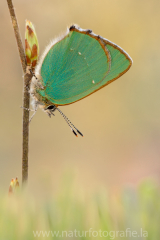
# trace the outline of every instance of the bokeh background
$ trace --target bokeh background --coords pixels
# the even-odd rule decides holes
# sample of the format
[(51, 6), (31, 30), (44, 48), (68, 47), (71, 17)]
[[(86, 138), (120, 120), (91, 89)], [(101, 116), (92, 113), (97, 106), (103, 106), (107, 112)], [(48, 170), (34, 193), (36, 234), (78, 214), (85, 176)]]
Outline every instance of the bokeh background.
[[(160, 16), (159, 12), (160, 6), (160, 0), (129, 0), (46, 0), (14, 0), (15, 8), (23, 41), (24, 44), (25, 19), (31, 20), (36, 29), (41, 54), (51, 39), (66, 31), (67, 26), (76, 23), (85, 29), (91, 29), (96, 33), (112, 41), (123, 48), (133, 58), (133, 65), (129, 71), (116, 81), (92, 95), (76, 103), (60, 108), (83, 134), (84, 138), (73, 136), (62, 117), (57, 112), (55, 117), (50, 119), (46, 114), (39, 109), (31, 123), (30, 128), (29, 161), (29, 185), (31, 189), (44, 192), (42, 182), (49, 182), (56, 189), (65, 171), (74, 173), (75, 181), (87, 191), (103, 186), (114, 191), (125, 185), (135, 185), (146, 178), (152, 178), (160, 182), (160, 56)], [(22, 109), (22, 92), (23, 88), (22, 71), (13, 30), (6, 1), (0, 1), (0, 107), (0, 189), (7, 189), (11, 178), (18, 176), (21, 181)]]

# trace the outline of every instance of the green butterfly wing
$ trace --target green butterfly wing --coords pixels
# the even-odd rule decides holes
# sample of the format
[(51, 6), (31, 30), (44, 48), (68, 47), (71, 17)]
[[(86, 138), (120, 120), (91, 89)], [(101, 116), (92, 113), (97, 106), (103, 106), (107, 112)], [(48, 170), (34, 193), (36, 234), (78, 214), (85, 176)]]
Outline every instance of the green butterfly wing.
[(44, 58), (40, 71), (45, 89), (38, 92), (49, 100), (54, 104), (61, 105), (70, 104), (83, 98), (93, 93), (116, 79), (126, 72), (130, 68), (132, 61), (128, 54), (115, 44), (101, 37), (94, 34), (89, 30), (83, 30), (72, 25), (68, 34), (63, 39), (52, 46)]

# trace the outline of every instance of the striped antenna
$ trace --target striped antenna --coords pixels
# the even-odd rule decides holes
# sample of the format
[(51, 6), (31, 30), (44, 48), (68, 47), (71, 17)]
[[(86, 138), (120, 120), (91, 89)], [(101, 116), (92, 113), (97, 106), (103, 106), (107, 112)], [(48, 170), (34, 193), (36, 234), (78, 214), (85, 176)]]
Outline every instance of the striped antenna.
[[(79, 136), (76, 134), (78, 133), (79, 134), (83, 137), (83, 135), (72, 123), (64, 114), (59, 108), (56, 108), (63, 117), (66, 122), (67, 122), (68, 126), (69, 126), (76, 137)], [(77, 132), (77, 133), (74, 131), (74, 128)]]

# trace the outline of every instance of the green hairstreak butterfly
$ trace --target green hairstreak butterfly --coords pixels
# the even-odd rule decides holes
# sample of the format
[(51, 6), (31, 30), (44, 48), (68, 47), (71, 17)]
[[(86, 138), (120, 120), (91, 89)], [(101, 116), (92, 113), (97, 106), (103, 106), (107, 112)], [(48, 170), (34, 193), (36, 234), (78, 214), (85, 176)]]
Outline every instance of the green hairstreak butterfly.
[(128, 54), (121, 48), (107, 39), (95, 34), (90, 30), (84, 30), (75, 25), (72, 25), (64, 36), (51, 42), (44, 52), (35, 70), (35, 74), (32, 79), (31, 86), (31, 95), (33, 98), (33, 106), (36, 113), (38, 107), (42, 108), (50, 117), (56, 109), (58, 110), (68, 124), (74, 134), (77, 136), (76, 131), (83, 136), (81, 133), (62, 112), (58, 107), (74, 103), (86, 97), (107, 85), (118, 78), (126, 72), (128, 71), (132, 64), (132, 60)]

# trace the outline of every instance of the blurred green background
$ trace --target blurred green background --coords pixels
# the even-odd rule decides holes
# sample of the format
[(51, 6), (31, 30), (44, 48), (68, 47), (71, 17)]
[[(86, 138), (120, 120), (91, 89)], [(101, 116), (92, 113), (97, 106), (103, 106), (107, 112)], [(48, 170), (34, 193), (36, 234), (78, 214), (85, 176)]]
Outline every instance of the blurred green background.
[[(14, 0), (15, 8), (22, 37), (24, 43), (25, 19), (30, 20), (34, 24), (39, 41), (41, 54), (51, 39), (66, 31), (67, 26), (76, 23), (82, 28), (92, 29), (96, 33), (112, 41), (123, 48), (133, 58), (133, 65), (127, 73), (116, 81), (92, 95), (74, 104), (60, 108), (84, 135), (84, 138), (73, 136), (62, 117), (58, 113), (51, 119), (39, 109), (30, 125), (29, 170), (29, 186), (35, 191), (43, 191), (40, 182), (47, 181), (56, 189), (63, 173), (69, 170), (75, 172), (75, 179), (77, 184), (87, 191), (103, 186), (116, 191), (121, 185), (135, 185), (144, 178), (153, 178), (160, 182), (160, 81), (159, 77), (160, 67), (160, 59), (159, 55), (160, 49), (160, 12), (160, 0), (129, 0), (45, 0)], [(13, 30), (6, 1), (0, 1), (0, 101), (1, 105), (0, 114), (0, 189), (7, 189), (11, 178), (17, 176), (21, 181), (22, 109), (22, 91), (23, 87), (22, 72)]]

